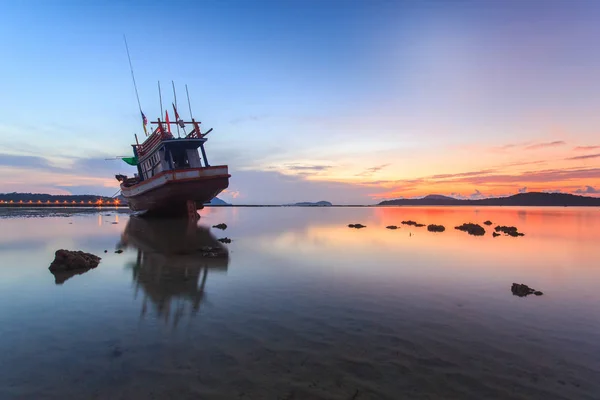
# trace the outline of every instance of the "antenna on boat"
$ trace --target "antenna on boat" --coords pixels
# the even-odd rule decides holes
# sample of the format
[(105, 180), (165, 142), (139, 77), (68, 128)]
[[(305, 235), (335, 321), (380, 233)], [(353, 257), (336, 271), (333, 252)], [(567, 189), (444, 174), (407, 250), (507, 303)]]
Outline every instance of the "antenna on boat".
[(127, 53), (129, 63), (133, 82), (137, 101), (138, 103), (139, 110), (142, 117), (142, 121), (144, 129), (145, 130), (146, 130), (145, 123), (145, 118), (141, 108), (141, 104), (139, 98), (139, 96), (135, 79), (129, 51), (127, 42), (125, 34), (123, 35)]
[(178, 138), (180, 138), (179, 122), (178, 119), (177, 106), (176, 92), (175, 89), (174, 82), (172, 79), (172, 84), (174, 96), (174, 101), (176, 124), (177, 128)]
[(161, 118), (163, 118), (163, 112), (162, 99), (161, 92), (160, 81), (158, 81), (158, 85), (159, 97), (161, 112)]
[(190, 110), (190, 118), (193, 119), (192, 111), (191, 106), (189, 95), (187, 84), (185, 85), (186, 89), (186, 93), (188, 102), (189, 112)]

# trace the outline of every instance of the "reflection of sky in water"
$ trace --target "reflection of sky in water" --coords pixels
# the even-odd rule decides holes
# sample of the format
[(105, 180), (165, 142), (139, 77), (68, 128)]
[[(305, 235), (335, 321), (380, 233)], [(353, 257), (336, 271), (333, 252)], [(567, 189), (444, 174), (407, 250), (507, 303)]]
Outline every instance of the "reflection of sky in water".
[[(7, 360), (0, 369), (0, 386), (5, 388), (0, 397), (39, 394), (42, 389), (58, 397), (67, 393), (50, 371), (62, 369), (73, 394), (84, 395), (93, 389), (105, 396), (157, 393), (157, 375), (165, 391), (182, 388), (198, 395), (221, 391), (225, 399), (245, 391), (269, 398), (260, 387), (283, 388), (296, 381), (305, 397), (317, 396), (308, 380), (329, 384), (327, 371), (340, 371), (341, 386), (332, 385), (326, 393), (350, 399), (356, 389), (367, 394), (369, 388), (381, 398), (405, 387), (398, 375), (398, 361), (408, 370), (414, 393), (446, 394), (519, 398), (502, 392), (502, 387), (527, 387), (529, 398), (581, 398), (599, 388), (592, 377), (598, 372), (599, 333), (598, 306), (600, 215), (597, 209), (549, 208), (412, 208), (205, 208), (198, 228), (180, 224), (136, 223), (124, 214), (109, 213), (20, 219), (0, 219), (0, 349)], [(100, 266), (57, 285), (47, 269), (56, 248), (82, 249), (103, 257)], [(226, 260), (206, 260), (191, 248), (219, 245), (215, 238), (232, 237)], [(488, 219), (494, 223), (483, 237), (474, 237), (453, 229), (464, 222), (481, 223)], [(521, 282), (546, 292), (542, 297), (517, 298), (510, 294), (510, 283)], [(526, 236), (492, 238), (491, 232), (496, 224), (517, 226)], [(434, 233), (400, 224), (405, 220), (446, 225), (446, 233)], [(204, 381), (193, 392), (189, 379), (205, 369), (213, 371), (214, 387)], [(116, 359), (129, 378), (110, 375)], [(83, 371), (93, 366), (96, 377), (90, 382)], [(298, 359), (306, 361), (315, 376), (309, 377)], [(347, 228), (348, 223), (362, 223), (368, 227), (360, 230)], [(210, 227), (221, 221), (229, 226), (224, 232)], [(136, 393), (134, 381), (143, 382), (147, 387)], [(289, 376), (272, 375), (279, 369), (289, 370)], [(459, 392), (462, 381), (467, 382), (468, 393)], [(397, 230), (384, 229), (391, 224), (402, 226)], [(113, 253), (118, 246), (124, 247), (124, 254)], [(40, 377), (33, 384), (27, 377), (33, 375)], [(389, 359), (396, 352), (403, 361)]]

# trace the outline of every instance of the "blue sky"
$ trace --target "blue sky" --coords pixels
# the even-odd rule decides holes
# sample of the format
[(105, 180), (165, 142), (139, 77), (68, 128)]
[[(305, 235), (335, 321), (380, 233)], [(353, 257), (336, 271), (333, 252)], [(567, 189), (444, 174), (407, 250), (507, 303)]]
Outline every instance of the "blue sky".
[[(209, 136), (208, 151), (211, 164), (229, 164), (232, 174), (230, 189), (222, 197), (228, 201), (252, 203), (329, 200), (341, 203), (372, 203), (380, 198), (423, 195), (435, 192), (465, 196), (511, 194), (523, 188), (570, 191), (600, 189), (598, 178), (600, 143), (600, 48), (600, 3), (593, 1), (283, 1), (111, 2), (22, 1), (1, 3), (0, 48), (5, 62), (0, 63), (0, 192), (15, 191), (112, 194), (119, 188), (113, 174), (133, 172), (125, 163), (103, 159), (129, 153), (134, 133), (141, 134), (141, 125), (122, 36), (127, 35), (143, 110), (151, 121), (160, 115), (156, 85), (161, 80), (165, 105), (172, 101), (171, 80), (175, 81), (180, 105), (185, 99), (184, 84), (188, 83), (195, 117), (214, 130)], [(480, 180), (464, 180), (465, 174), (479, 174)]]

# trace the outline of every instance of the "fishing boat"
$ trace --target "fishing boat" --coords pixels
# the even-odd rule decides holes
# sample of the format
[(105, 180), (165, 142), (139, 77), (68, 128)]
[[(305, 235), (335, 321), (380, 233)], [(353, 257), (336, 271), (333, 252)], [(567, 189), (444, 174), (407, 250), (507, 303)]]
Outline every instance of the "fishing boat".
[[(114, 175), (120, 183), (120, 192), (132, 211), (142, 212), (149, 216), (185, 216), (197, 218), (197, 210), (228, 187), (230, 176), (227, 165), (210, 166), (205, 147), (206, 137), (212, 130), (212, 128), (203, 133), (199, 122), (194, 119), (186, 84), (186, 92), (191, 120), (185, 121), (179, 117), (175, 87), (173, 82), (173, 93), (174, 99), (173, 108), (175, 121), (171, 122), (167, 110), (163, 115), (162, 98), (159, 81), (158, 85), (161, 117), (149, 124), (155, 124), (156, 128), (150, 128), (151, 132), (148, 136), (148, 121), (142, 111), (126, 39), (124, 37), (136, 95), (146, 139), (140, 144), (135, 134), (136, 143), (132, 145), (134, 157), (120, 157), (127, 163), (137, 168), (137, 172), (131, 177), (121, 174)], [(177, 137), (173, 135), (171, 125), (175, 125)], [(165, 120), (161, 120), (164, 114)]]
[(228, 187), (230, 176), (227, 165), (210, 166), (205, 148), (206, 136), (211, 130), (201, 134), (200, 124), (194, 120), (187, 122), (180, 120), (176, 123), (185, 132), (187, 126), (192, 125), (191, 131), (182, 137), (175, 137), (171, 132), (169, 121), (164, 122), (158, 119), (156, 128), (143, 143), (132, 144), (134, 157), (122, 158), (128, 164), (136, 166), (138, 171), (132, 178), (121, 174), (115, 176), (120, 183), (121, 193), (132, 211), (143, 212), (147, 215), (166, 216), (194, 215), (196, 211)]

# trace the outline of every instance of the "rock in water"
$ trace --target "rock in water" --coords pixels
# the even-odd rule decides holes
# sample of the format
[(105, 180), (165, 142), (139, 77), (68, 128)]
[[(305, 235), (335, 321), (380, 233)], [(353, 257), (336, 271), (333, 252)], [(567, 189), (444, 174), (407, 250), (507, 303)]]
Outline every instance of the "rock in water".
[(500, 234), (495, 232), (493, 232), (492, 235), (494, 237), (500, 236)]
[(461, 225), (456, 227), (455, 228), (455, 229), (467, 232), (468, 234), (476, 236), (483, 236), (485, 233), (485, 229), (479, 225), (477, 224), (469, 223), (465, 223)]
[(227, 225), (224, 223), (219, 223), (221, 224), (213, 225), (213, 228), (215, 228), (223, 230), (227, 229)]
[(445, 227), (443, 225), (439, 225), (431, 224), (427, 226), (427, 230), (431, 232), (443, 232), (445, 231)]
[(357, 224), (349, 224), (348, 227), (353, 228), (359, 229), (367, 227), (359, 223)]
[(490, 220), (488, 220), (484, 222), (484, 224), (489, 226), (493, 224), (492, 223)]
[(55, 272), (68, 271), (82, 269), (89, 269), (97, 267), (101, 259), (101, 258), (92, 254), (79, 251), (72, 251), (62, 249), (55, 251), (55, 258), (49, 267), (50, 272)]
[(225, 238), (221, 238), (217, 239), (219, 242), (224, 243), (231, 243), (231, 239), (226, 237)]
[(386, 226), (387, 230), (388, 229), (394, 230), (399, 228), (398, 227), (394, 225), (389, 225), (391, 226)]
[(534, 290), (536, 289), (531, 288), (524, 284), (521, 284), (513, 283), (511, 287), (511, 290), (512, 294), (520, 297), (524, 297), (529, 295), (532, 294), (539, 296), (543, 295), (543, 292), (539, 291)]
[(513, 237), (524, 236), (524, 234), (519, 232), (517, 228), (513, 226), (496, 226), (495, 229), (496, 232), (501, 232), (505, 233), (505, 234)]

